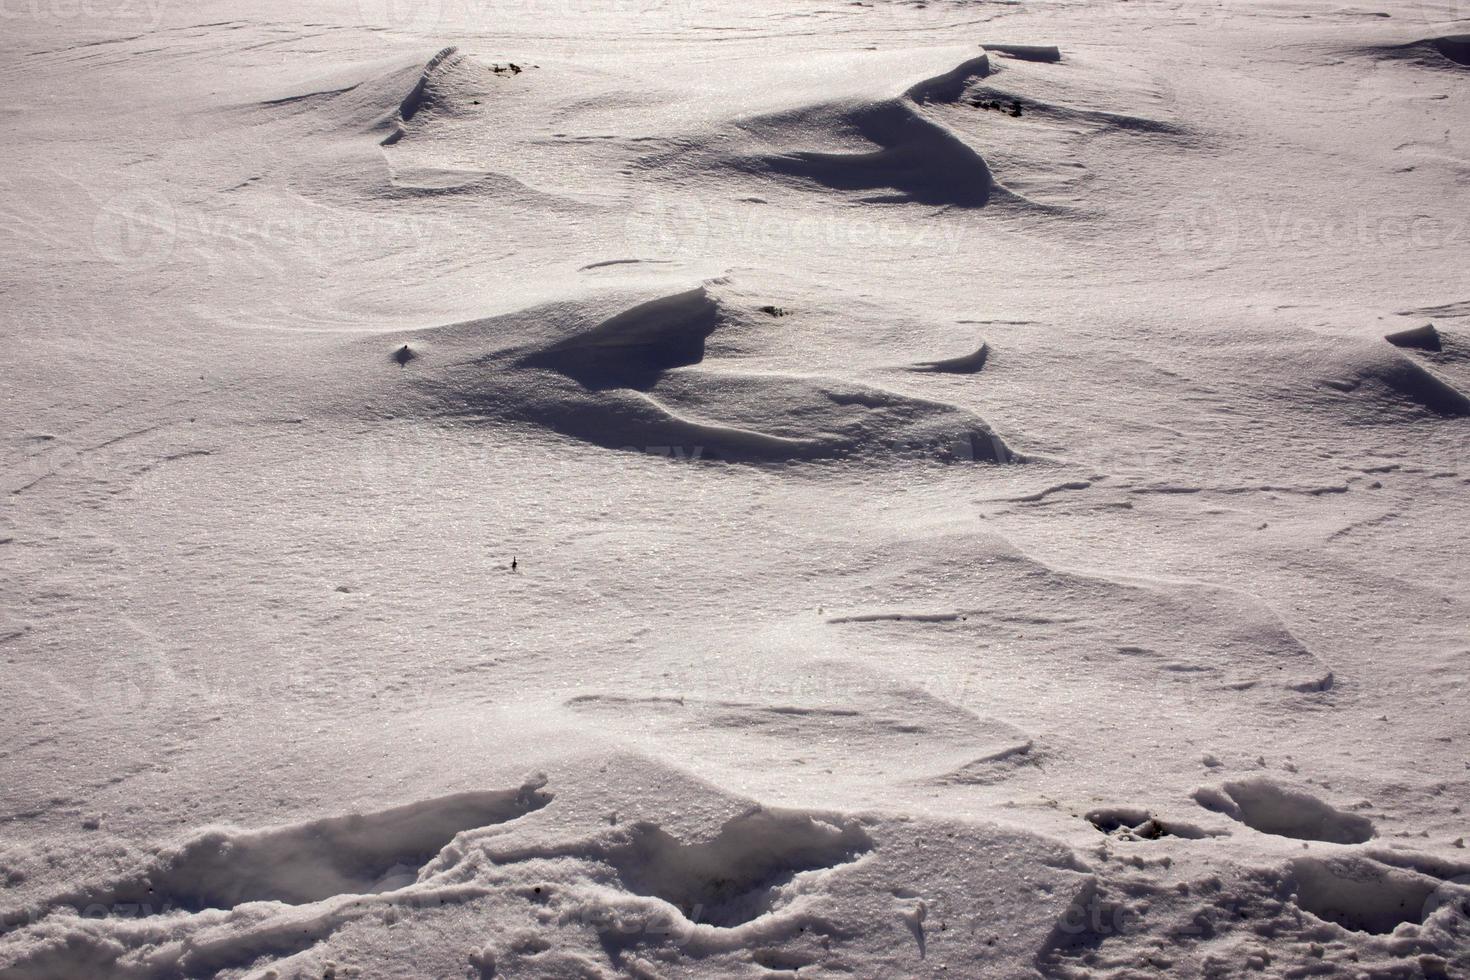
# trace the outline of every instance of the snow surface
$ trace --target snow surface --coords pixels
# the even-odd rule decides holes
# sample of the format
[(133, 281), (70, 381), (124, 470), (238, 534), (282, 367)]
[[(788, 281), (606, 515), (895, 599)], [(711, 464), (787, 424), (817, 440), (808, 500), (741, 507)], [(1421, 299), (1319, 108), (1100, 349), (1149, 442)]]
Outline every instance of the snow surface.
[(311, 0), (14, 0), (0, 5), (0, 64), (9, 130), (0, 178), (0, 284), (7, 355), (0, 569), (0, 978), (1470, 976), (1470, 710), (1467, 706), (1470, 357), (1470, 12), (1457, 0), (928, 0)]

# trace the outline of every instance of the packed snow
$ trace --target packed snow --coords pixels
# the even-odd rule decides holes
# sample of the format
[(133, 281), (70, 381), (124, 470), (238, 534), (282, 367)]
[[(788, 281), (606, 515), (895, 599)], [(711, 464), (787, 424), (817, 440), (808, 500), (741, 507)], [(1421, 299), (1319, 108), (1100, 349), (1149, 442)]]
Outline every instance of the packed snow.
[(1470, 591), (1470, 132), (1470, 11), (1455, 0), (300, 0), (11, 0), (0, 5), (0, 63), (10, 133), (0, 175), (0, 286), (7, 354), (0, 572), (0, 978), (414, 978), (1470, 976)]

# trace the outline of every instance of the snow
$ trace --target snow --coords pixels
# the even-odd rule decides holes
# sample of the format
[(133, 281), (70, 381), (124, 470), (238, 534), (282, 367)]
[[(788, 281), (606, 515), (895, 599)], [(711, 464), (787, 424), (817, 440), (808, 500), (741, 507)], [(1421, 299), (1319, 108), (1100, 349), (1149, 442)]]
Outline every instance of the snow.
[(0, 176), (0, 285), (8, 360), (0, 540), (0, 978), (18, 978), (1467, 976), (1470, 966), (1464, 526), (1470, 526), (1470, 256), (1465, 9), (1449, 2), (811, 2), (149, 2), (5, 4), (0, 46), (10, 137)]

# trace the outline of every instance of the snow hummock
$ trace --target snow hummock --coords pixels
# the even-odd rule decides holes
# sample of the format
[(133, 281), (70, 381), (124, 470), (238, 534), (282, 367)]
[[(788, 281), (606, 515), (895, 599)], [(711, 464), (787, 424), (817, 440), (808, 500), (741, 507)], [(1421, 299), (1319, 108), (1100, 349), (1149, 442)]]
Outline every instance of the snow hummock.
[(0, 978), (1009, 977), (1470, 976), (1470, 860), (1465, 849), (1467, 423), (1470, 412), (1467, 24), (1454, 4), (1004, 2), (484, 5), (477, 3), (9, 4), (1, 33), (10, 137), (0, 179), (0, 276), (8, 350), (0, 619), (6, 710), (0, 723)]

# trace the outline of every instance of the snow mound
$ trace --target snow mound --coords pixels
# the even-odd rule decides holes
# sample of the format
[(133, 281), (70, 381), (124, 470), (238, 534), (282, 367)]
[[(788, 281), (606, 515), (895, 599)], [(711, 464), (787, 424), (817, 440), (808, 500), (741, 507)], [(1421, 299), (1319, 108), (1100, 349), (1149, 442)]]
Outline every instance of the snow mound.
[(1388, 424), (1422, 420), (1425, 416), (1460, 417), (1470, 414), (1470, 399), (1458, 387), (1438, 375), (1425, 362), (1398, 349), (1404, 342), (1423, 343), (1423, 337), (1394, 334), (1388, 341), (1327, 335), (1304, 329), (1260, 330), (1241, 328), (1232, 337), (1221, 333), (1200, 346), (1204, 354), (1214, 361), (1222, 382), (1252, 398), (1271, 398), (1276, 404), (1293, 407), (1309, 417), (1320, 417), (1324, 409), (1354, 422)]
[(518, 173), (518, 157), (507, 143), (496, 142), (471, 150), (485, 133), (510, 125), (508, 120), (525, 111), (532, 73), (515, 62), (491, 63), (451, 45), (427, 57), (397, 58), (338, 72), (301, 89), (240, 107), (261, 128), (287, 133), (300, 158), (280, 175), (312, 202), (359, 208), (385, 200), (412, 200), (461, 195), (477, 198), (514, 198), (534, 210), (567, 208), (567, 202), (555, 195), (533, 191)]
[(457, 48), (450, 46), (443, 49), (427, 62), (415, 86), (405, 97), (399, 108), (399, 118), (403, 121), (409, 121), (424, 107), (444, 104), (442, 79), (451, 69), (463, 63)]
[(1369, 45), (1359, 49), (1380, 58), (1408, 60), (1426, 68), (1454, 71), (1470, 66), (1470, 34), (1453, 34), (1424, 38), (1400, 44), (1382, 45)]
[(1367, 395), (1375, 399), (1405, 403), (1442, 416), (1461, 417), (1470, 415), (1470, 397), (1420, 363), (1401, 354), (1396, 350), (1375, 344), (1350, 347), (1325, 360), (1319, 375), (1322, 385), (1348, 395)]
[(1193, 126), (1158, 117), (1175, 105), (1166, 89), (1148, 75), (1122, 83), (1114, 65), (1081, 58), (1062, 66), (1058, 49), (1038, 46), (989, 46), (985, 69), (912, 87), (908, 93), (930, 124), (941, 126), (969, 146), (983, 148), (986, 164), (993, 177), (993, 200), (1039, 214), (1081, 217), (1099, 212), (1098, 195), (1118, 193), (1109, 184), (1121, 176), (1091, 167), (1089, 147), (1104, 139), (1146, 143), (1151, 153), (1187, 152), (1204, 140)]
[[(978, 643), (1014, 632), (1023, 635), (986, 651), (985, 668), (1001, 674), (1047, 676), (1056, 670), (1085, 671), (1094, 681), (1123, 687), (1181, 692), (1194, 685), (1234, 692), (1261, 688), (1315, 695), (1332, 690), (1333, 672), (1259, 598), (1235, 590), (1186, 581), (1164, 581), (1066, 571), (1034, 559), (996, 535), (934, 537), (908, 546), (892, 545), (867, 555), (865, 561), (877, 571), (827, 621), (851, 645), (862, 632), (897, 643), (916, 654), (927, 641), (940, 646), (968, 636)], [(905, 595), (924, 596), (923, 602), (904, 600)]]
[(416, 81), (398, 106), (396, 117), (387, 121), (393, 130), (384, 139), (385, 146), (396, 143), (408, 133), (405, 125), (421, 116), (457, 116), (472, 115), (475, 105), (491, 93), (496, 82), (496, 72), (494, 68), (462, 53), (454, 45), (442, 49), (425, 64)]
[[(982, 419), (962, 407), (828, 376), (744, 370), (736, 346), (724, 347), (718, 359), (707, 358), (707, 345), (722, 334), (741, 335), (758, 312), (725, 305), (707, 284), (604, 313), (617, 297), (557, 305), (433, 331), (434, 356), (414, 359), (393, 382), (405, 402), (398, 414), (488, 421), (502, 419), (546, 428), (604, 447), (729, 462), (766, 462), (855, 456), (1008, 463), (1022, 460)], [(417, 350), (418, 334), (373, 341), (374, 361), (406, 344)]]
[(325, 125), (360, 131), (376, 131), (387, 144), (403, 137), (406, 125), (420, 116), (451, 117), (471, 114), (475, 100), (491, 93), (497, 81), (494, 69), (454, 46), (446, 46), (426, 59), (394, 60), (348, 75), (334, 76), (303, 91), (290, 92), (247, 106), (273, 116), (311, 111)]
[(705, 340), (719, 327), (719, 307), (703, 286), (690, 291), (658, 298), (621, 312), (589, 330), (553, 344), (525, 358), (522, 365), (549, 368), (574, 379), (590, 389), (653, 387), (661, 374), (671, 369), (700, 363), (705, 356)]
[[(1004, 721), (983, 717), (960, 704), (874, 672), (833, 660), (773, 664), (762, 671), (763, 686), (736, 699), (695, 695), (582, 693), (564, 703), (581, 727), (591, 726), (651, 754), (685, 755), (692, 739), (708, 746), (699, 752), (701, 769), (745, 783), (757, 776), (769, 785), (800, 786), (813, 766), (842, 770), (854, 784), (865, 786), (945, 778), (954, 771), (969, 771), (972, 782), (1009, 757), (1031, 753), (1032, 738)], [(923, 745), (923, 758), (915, 758), (915, 745)]]

